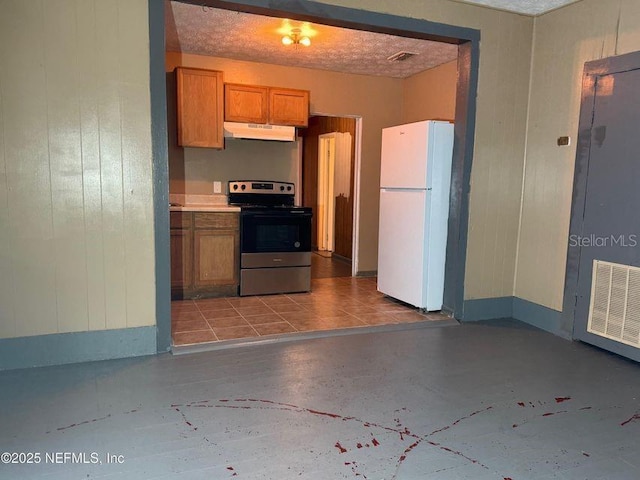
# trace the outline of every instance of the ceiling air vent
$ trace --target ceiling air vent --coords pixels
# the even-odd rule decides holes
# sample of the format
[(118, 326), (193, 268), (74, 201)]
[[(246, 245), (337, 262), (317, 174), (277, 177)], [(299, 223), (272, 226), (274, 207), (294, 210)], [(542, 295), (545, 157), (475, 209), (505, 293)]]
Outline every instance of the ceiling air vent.
[(417, 53), (404, 51), (400, 51), (388, 57), (387, 60), (391, 62), (400, 62), (405, 61), (416, 55), (418, 55)]

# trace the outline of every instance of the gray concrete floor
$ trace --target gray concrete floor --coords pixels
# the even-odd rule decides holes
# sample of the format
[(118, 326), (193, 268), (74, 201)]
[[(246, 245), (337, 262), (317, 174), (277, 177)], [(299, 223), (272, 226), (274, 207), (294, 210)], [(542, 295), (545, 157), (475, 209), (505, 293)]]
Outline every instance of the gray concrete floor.
[[(98, 478), (137, 479), (386, 479), (514, 479), (640, 479), (640, 365), (579, 343), (572, 343), (510, 320), (479, 324), (344, 336), (247, 347), (180, 356), (172, 355), (15, 371), (0, 372), (0, 452), (40, 453), (40, 464), (0, 464), (1, 479), (75, 479)], [(107, 455), (117, 458), (123, 463), (107, 463)]]

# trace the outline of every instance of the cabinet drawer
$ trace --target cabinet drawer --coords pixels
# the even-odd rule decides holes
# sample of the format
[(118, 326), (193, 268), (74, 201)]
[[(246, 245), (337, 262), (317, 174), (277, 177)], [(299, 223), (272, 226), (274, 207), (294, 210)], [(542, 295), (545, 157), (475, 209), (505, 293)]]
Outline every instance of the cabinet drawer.
[(224, 229), (237, 230), (239, 227), (239, 213), (214, 213), (200, 212), (198, 213), (194, 213), (195, 228), (200, 229), (205, 228)]
[(170, 212), (170, 228), (173, 229), (190, 228), (192, 224), (192, 214), (189, 212)]

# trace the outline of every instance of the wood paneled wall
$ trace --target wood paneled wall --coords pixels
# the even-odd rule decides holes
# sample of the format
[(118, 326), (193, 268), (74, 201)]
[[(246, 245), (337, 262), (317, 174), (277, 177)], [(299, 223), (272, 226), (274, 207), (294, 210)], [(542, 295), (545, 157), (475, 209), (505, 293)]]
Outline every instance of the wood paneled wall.
[(155, 325), (153, 207), (150, 117), (148, 12), (146, 0), (2, 0), (0, 10), (0, 338)]
[[(336, 197), (335, 224), (335, 248), (334, 253), (343, 257), (351, 259), (352, 255), (353, 231), (353, 204), (355, 153), (355, 136), (356, 122), (355, 118), (337, 117), (316, 116), (309, 118), (309, 125), (307, 129), (302, 129), (300, 134), (304, 137), (303, 146), (303, 205), (311, 207), (317, 212), (318, 178), (318, 137), (323, 134), (335, 132), (350, 133), (352, 138), (351, 149), (351, 194), (347, 199), (343, 196)], [(314, 248), (317, 247), (317, 218), (314, 214), (312, 225), (312, 241)]]
[(457, 59), (427, 70), (407, 78), (404, 83), (403, 98), (403, 123), (408, 123), (431, 119), (438, 120), (454, 121), (455, 113), (457, 77)]
[[(536, 18), (532, 70), (526, 157), (522, 196), (522, 209), (514, 296), (558, 311), (562, 311), (571, 212), (575, 159), (576, 154), (583, 69), (585, 62), (640, 50), (640, 2), (636, 0), (621, 0), (615, 3), (596, 0), (584, 0)], [(572, 137), (571, 146), (559, 147), (554, 140), (562, 134)]]

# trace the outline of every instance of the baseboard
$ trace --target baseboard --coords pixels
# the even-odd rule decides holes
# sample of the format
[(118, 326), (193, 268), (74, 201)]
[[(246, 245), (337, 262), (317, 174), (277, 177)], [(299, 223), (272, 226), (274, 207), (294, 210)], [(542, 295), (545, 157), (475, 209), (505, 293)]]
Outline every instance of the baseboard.
[(561, 325), (561, 312), (517, 297), (513, 297), (513, 318), (521, 321), (566, 339), (572, 339), (571, 333), (562, 330)]
[(0, 339), (0, 370), (4, 370), (55, 365), (157, 354), (156, 326), (144, 327), (44, 335), (13, 338)]
[(357, 277), (373, 277), (377, 276), (377, 271), (358, 271), (356, 274)]
[(332, 258), (342, 262), (346, 263), (350, 265), (352, 264), (352, 259), (335, 253), (334, 252)]
[(485, 320), (503, 318), (512, 318), (513, 297), (498, 297), (491, 298), (467, 300), (464, 302), (463, 309), (462, 321), (468, 322)]
[(517, 297), (498, 297), (493, 298), (466, 300), (464, 303), (462, 321), (468, 322), (504, 318), (513, 318), (566, 339), (571, 339), (571, 333), (562, 330), (561, 325), (561, 312)]

